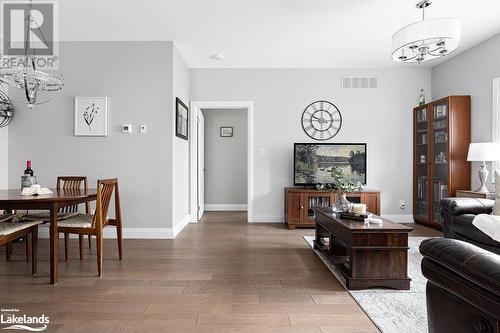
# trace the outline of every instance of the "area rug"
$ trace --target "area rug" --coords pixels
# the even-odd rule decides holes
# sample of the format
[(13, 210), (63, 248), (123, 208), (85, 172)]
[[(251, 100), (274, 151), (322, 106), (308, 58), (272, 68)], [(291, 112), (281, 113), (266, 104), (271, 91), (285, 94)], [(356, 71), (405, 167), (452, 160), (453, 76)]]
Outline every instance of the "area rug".
[[(352, 291), (348, 291), (365, 312), (383, 333), (398, 333), (402, 332), (415, 333), (428, 333), (425, 292), (426, 278), (422, 275), (420, 266), (422, 257), (419, 251), (419, 245), (427, 237), (409, 237), (409, 243), (408, 268), (408, 274), (411, 279), (410, 290), (404, 291), (381, 288)], [(345, 286), (345, 281), (340, 273), (331, 263), (324, 254), (315, 250), (316, 253), (341, 283)], [(314, 237), (310, 236), (303, 237), (312, 249)]]

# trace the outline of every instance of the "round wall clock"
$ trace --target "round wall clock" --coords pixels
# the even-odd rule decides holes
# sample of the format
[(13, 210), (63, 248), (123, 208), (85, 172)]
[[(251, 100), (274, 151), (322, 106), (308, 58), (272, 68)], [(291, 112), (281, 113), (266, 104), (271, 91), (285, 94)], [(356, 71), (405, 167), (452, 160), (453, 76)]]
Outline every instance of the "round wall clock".
[(333, 138), (340, 131), (342, 124), (342, 116), (338, 108), (333, 104), (327, 101), (316, 101), (307, 106), (302, 115), (302, 126), (305, 133), (313, 139), (323, 141)]

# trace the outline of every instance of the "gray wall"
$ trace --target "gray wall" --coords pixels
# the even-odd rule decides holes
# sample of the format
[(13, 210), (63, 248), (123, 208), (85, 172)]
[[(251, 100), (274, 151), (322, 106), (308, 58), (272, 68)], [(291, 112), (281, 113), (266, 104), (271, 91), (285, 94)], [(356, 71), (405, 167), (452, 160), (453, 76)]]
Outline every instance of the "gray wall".
[(0, 189), (8, 189), (8, 127), (3, 127), (5, 128), (0, 128)]
[[(33, 167), (42, 186), (54, 186), (57, 175), (87, 175), (94, 188), (98, 178), (119, 177), (122, 202), (122, 213), (125, 228), (172, 228), (172, 218), (164, 212), (172, 212), (172, 140), (173, 82), (172, 78), (173, 42), (61, 42), (60, 47), (60, 70), (65, 76), (65, 87), (63, 93), (47, 104), (38, 106), (32, 111), (27, 111), (25, 106), (18, 105), (17, 116), (9, 129), (9, 187), (18, 188), (21, 175), (27, 159), (33, 160)], [(109, 137), (73, 137), (74, 96), (109, 96)], [(120, 124), (133, 124), (134, 134), (120, 134)], [(140, 124), (148, 125), (148, 134), (142, 136), (137, 129)]]
[[(471, 104), (472, 118), (472, 142), (484, 142), (491, 141), (492, 137), (491, 125), (492, 113), (492, 80), (496, 78), (500, 77), (500, 34), (437, 66), (432, 69), (432, 95), (435, 99), (451, 95), (471, 95), (472, 105)], [(477, 174), (479, 167), (479, 163), (474, 162), (472, 166), (472, 173), (473, 189), (480, 185)], [(492, 189), (490, 176), (489, 188)]]
[[(177, 233), (185, 224), (189, 222), (190, 208), (190, 196), (189, 149), (189, 143), (188, 141), (175, 136), (175, 98), (178, 97), (189, 107), (189, 70), (174, 44), (173, 51), (173, 89), (172, 124), (173, 154), (172, 159), (173, 195), (172, 197), (173, 201), (172, 205), (173, 211), (173, 226)], [(187, 134), (190, 138), (191, 133)]]
[[(255, 101), (255, 221), (278, 221), (283, 219), (283, 187), (293, 185), (293, 142), (312, 142), (302, 130), (300, 122), (302, 111), (312, 100), (327, 99), (337, 105), (342, 113), (344, 122), (341, 131), (331, 142), (368, 142), (368, 185), (382, 190), (382, 214), (403, 215), (411, 214), (412, 184), (412, 109), (417, 103), (420, 88), (430, 91), (430, 69), (401, 67), (393, 69), (209, 69), (191, 69), (191, 100), (196, 101)], [(379, 88), (371, 90), (341, 90), (340, 85), (341, 76), (376, 76), (379, 80)], [(407, 200), (406, 210), (399, 210), (399, 199)], [(258, 154), (264, 148), (267, 154)]]
[[(247, 204), (247, 118), (247, 112), (239, 110), (211, 110), (203, 110), (205, 121), (205, 166), (206, 170), (205, 177), (205, 204)], [(220, 137), (220, 127), (227, 127), (229, 126), (233, 127), (233, 137)]]

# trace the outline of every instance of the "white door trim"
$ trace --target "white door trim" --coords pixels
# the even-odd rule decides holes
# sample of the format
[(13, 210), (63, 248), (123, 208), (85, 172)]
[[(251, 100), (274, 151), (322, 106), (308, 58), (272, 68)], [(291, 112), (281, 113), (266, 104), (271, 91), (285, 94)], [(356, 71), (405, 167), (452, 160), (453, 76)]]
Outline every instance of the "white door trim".
[(190, 168), (191, 188), (190, 192), (191, 200), (191, 217), (194, 217), (191, 222), (196, 223), (197, 209), (197, 190), (196, 186), (197, 168), (197, 145), (196, 116), (201, 109), (240, 109), (247, 112), (248, 140), (248, 150), (247, 155), (248, 171), (247, 180), (248, 184), (247, 203), (247, 216), (248, 222), (253, 222), (254, 200), (254, 103), (250, 101), (237, 101), (233, 102), (221, 101), (196, 101), (190, 103), (190, 133), (192, 133), (192, 137), (190, 141)]
[[(492, 142), (500, 142), (500, 78), (495, 78), (497, 79), (493, 79), (492, 90)], [(500, 167), (500, 165), (498, 161), (494, 162), (492, 169), (494, 170)]]

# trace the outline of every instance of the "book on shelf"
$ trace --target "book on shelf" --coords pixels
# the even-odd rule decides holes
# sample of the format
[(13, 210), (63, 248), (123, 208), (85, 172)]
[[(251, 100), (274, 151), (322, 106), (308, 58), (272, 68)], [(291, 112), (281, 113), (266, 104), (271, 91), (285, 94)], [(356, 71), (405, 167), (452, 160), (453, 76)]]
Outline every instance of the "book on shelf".
[(313, 208), (314, 207), (326, 207), (330, 206), (330, 201), (329, 197), (310, 197), (308, 203), (309, 207)]
[(417, 197), (420, 199), (426, 199), (428, 191), (427, 192), (428, 185), (428, 181), (427, 176), (421, 176), (417, 178)]
[[(438, 202), (447, 197), (448, 197), (448, 188), (447, 184), (442, 183), (440, 180), (435, 180), (434, 183), (434, 201), (437, 202)], [(439, 209), (439, 206), (437, 206), (437, 209)]]
[(422, 144), (427, 144), (427, 134), (425, 133), (426, 134), (422, 134), (421, 138), (422, 140)]

